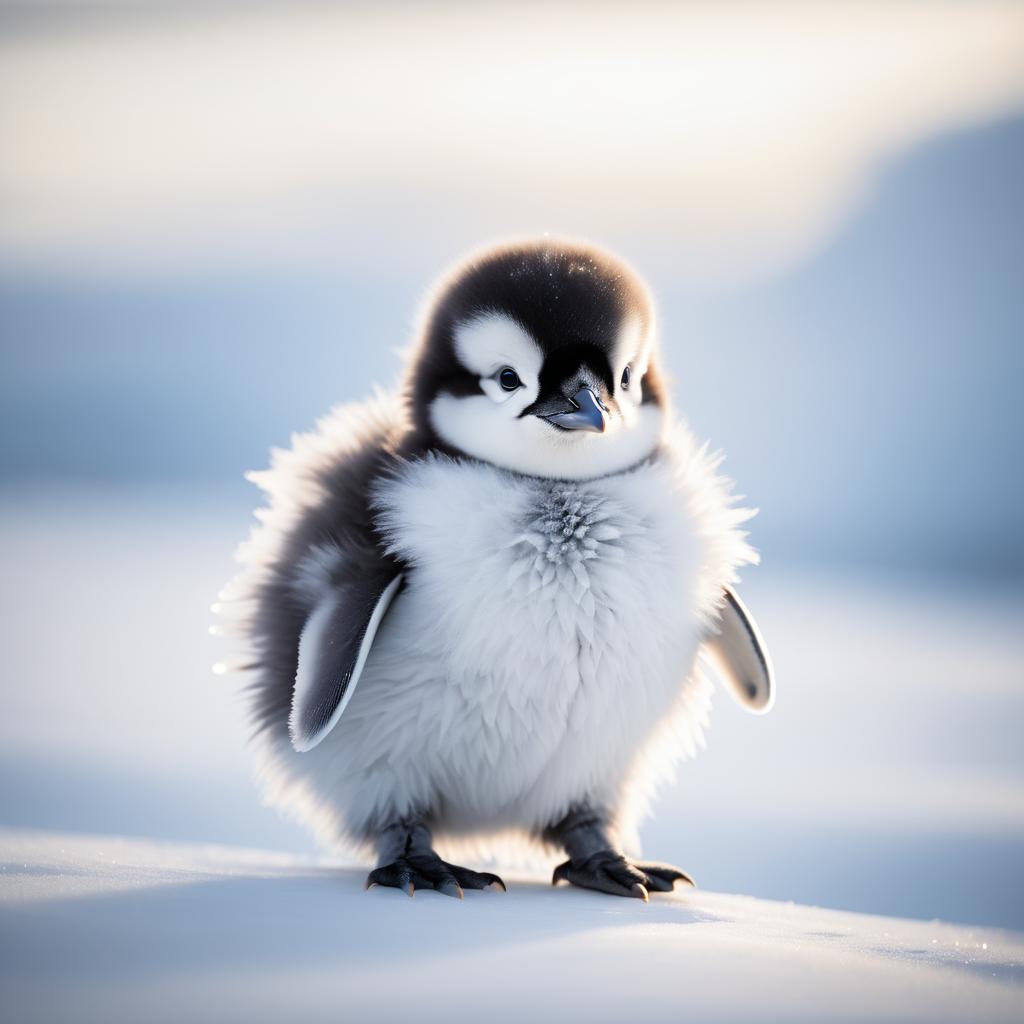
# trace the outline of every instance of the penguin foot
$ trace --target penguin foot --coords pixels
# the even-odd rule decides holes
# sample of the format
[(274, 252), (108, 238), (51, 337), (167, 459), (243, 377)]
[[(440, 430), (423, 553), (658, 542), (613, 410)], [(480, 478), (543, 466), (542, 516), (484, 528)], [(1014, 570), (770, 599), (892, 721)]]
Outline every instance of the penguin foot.
[(646, 902), (650, 891), (667, 892), (674, 890), (676, 881), (694, 887), (694, 881), (684, 872), (668, 864), (634, 862), (614, 850), (608, 849), (597, 852), (582, 862), (566, 861), (555, 868), (552, 880), (553, 886), (565, 880), (578, 886), (620, 896), (639, 898)]
[(465, 889), (480, 890), (492, 888), (507, 891), (505, 884), (500, 877), (492, 873), (480, 872), (445, 862), (436, 854), (432, 852), (428, 854), (411, 854), (397, 858), (394, 862), (377, 867), (368, 875), (364, 888), (368, 889), (376, 885), (401, 889), (411, 897), (417, 888), (433, 890), (462, 900)]

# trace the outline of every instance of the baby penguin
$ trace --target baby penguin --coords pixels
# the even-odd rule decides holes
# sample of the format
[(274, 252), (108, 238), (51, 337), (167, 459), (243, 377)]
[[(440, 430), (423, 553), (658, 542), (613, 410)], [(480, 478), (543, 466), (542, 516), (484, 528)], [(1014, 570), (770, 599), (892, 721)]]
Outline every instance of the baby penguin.
[(656, 788), (680, 757), (694, 753), (709, 711), (709, 688), (697, 660), (704, 648), (742, 704), (767, 711), (774, 690), (769, 660), (754, 623), (732, 589), (740, 566), (757, 560), (740, 527), (751, 513), (736, 507), (714, 457), (671, 417), (659, 365), (652, 303), (646, 288), (625, 264), (593, 247), (545, 240), (492, 248), (462, 264), (439, 285), (429, 306), (399, 394), (337, 408), (253, 478), (270, 499), (240, 557), (247, 566), (237, 582), (254, 675), (252, 695), (262, 779), (268, 800), (309, 824), (324, 840), (377, 853), (367, 884), (461, 896), (465, 888), (505, 887), (498, 876), (447, 862), (435, 850), (493, 849), (516, 834), (566, 853), (553, 880), (640, 899), (691, 880), (674, 866), (635, 860), (636, 826)]

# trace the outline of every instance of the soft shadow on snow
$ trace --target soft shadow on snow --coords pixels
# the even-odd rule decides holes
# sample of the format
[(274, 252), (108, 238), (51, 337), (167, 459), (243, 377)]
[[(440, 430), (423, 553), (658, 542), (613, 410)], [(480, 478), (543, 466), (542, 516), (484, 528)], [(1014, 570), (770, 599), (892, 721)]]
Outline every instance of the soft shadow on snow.
[[(4, 931), (21, 939), (14, 947), (5, 944), (5, 970), (25, 976), (40, 972), (39, 949), (64, 965), (62, 976), (94, 977), (129, 970), (135, 977), (172, 970), (218, 970), (242, 967), (256, 971), (272, 964), (276, 969), (351, 966), (377, 962), (384, 951), (397, 962), (444, 953), (455, 958), (485, 944), (492, 949), (554, 939), (594, 928), (635, 924), (689, 924), (716, 919), (675, 906), (636, 908), (604, 908), (586, 894), (552, 891), (541, 883), (516, 882), (512, 894), (468, 893), (462, 902), (431, 892), (418, 892), (412, 899), (397, 891), (376, 889), (363, 893), (364, 870), (303, 869), (287, 877), (196, 880), (176, 885), (58, 900), (3, 911)], [(528, 898), (529, 914), (522, 912)]]
[(425, 891), (411, 899), (398, 891), (362, 888), (365, 871), (251, 851), (99, 837), (9, 831), (0, 835), (0, 975), (11, 1019), (146, 1020), (215, 1019), (359, 1019), (417, 1012), (431, 1021), (459, 1011), (505, 1021), (526, 1010), (589, 1015), (591, 1019), (673, 1019), (684, 1006), (703, 1020), (763, 1019), (766, 1005), (781, 1019), (894, 1017), (917, 1020), (1014, 1019), (1020, 1007), (1024, 980), (1024, 938), (1010, 933), (859, 915), (690, 890), (640, 903), (512, 877), (509, 894), (468, 892), (462, 902)]
[[(534, 943), (594, 929), (748, 923), (753, 899), (679, 888), (672, 896), (656, 895), (646, 904), (511, 876), (508, 893), (466, 891), (463, 902), (423, 889), (413, 896), (379, 887), (364, 891), (367, 869), (297, 863), (263, 875), (258, 863), (248, 869), (229, 867), (225, 877), (181, 868), (168, 877), (157, 868), (149, 878), (136, 866), (128, 888), (77, 891), (73, 883), (63, 892), (37, 893), (35, 898), (5, 902), (2, 932), (19, 936), (20, 942), (5, 947), (5, 970), (30, 975), (37, 966), (36, 952), (43, 947), (73, 975), (129, 969), (139, 972), (177, 968), (257, 967), (264, 961), (277, 966), (375, 962), (383, 949), (398, 958), (428, 955), (438, 951), (436, 929), (443, 929), (443, 951), (447, 956), (479, 948)], [(1024, 961), (966, 960), (944, 948), (853, 944), (851, 948), (898, 960), (915, 959), (1005, 981), (1024, 982)], [(11, 888), (29, 879), (96, 881), (90, 868), (9, 861), (0, 864), (0, 875)], [(792, 939), (851, 945), (851, 930), (823, 930), (796, 924), (782, 911), (771, 924)], [(95, 837), (65, 836), (66, 844), (95, 843)], [(838, 918), (843, 914), (817, 908), (795, 908)], [(934, 929), (976, 931), (933, 922)], [(109, 846), (132, 841), (112, 839)]]
[[(312, 967), (377, 962), (383, 950), (398, 960), (433, 955), (457, 956), (486, 944), (491, 948), (531, 944), (602, 928), (736, 924), (741, 918), (721, 907), (709, 909), (716, 894), (684, 893), (653, 898), (648, 906), (520, 879), (510, 884), (510, 894), (467, 892), (462, 902), (421, 890), (413, 898), (386, 889), (362, 890), (366, 871), (355, 869), (304, 868), (286, 877), (199, 879), (151, 888), (49, 900), (3, 911), (3, 932), (19, 936), (19, 942), (5, 947), (5, 971), (24, 976), (40, 973), (39, 950), (63, 964), (62, 977), (131, 971), (135, 977), (177, 969), (217, 970), (242, 966), (258, 971), (262, 965)], [(967, 962), (946, 958), (944, 965), (980, 976), (1015, 982), (1024, 981), (1024, 966), (1018, 961)], [(876, 946), (869, 951), (888, 958), (937, 962), (935, 950)], [(794, 934), (808, 941), (851, 942), (846, 932), (797, 929)], [(58, 877), (62, 870), (6, 864), (0, 870)]]

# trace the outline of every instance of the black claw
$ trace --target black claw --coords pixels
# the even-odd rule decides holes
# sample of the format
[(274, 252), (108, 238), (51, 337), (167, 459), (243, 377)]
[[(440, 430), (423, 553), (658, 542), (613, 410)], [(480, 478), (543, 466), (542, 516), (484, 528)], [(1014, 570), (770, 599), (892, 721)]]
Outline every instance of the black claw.
[(631, 890), (631, 894), (635, 897), (640, 899), (645, 902), (649, 902), (649, 896), (647, 888), (642, 883), (635, 883)]
[(670, 892), (674, 889), (674, 885), (673, 881), (652, 873), (645, 871), (646, 881), (646, 889), (661, 892)]
[(670, 865), (654, 863), (640, 863), (635, 866), (651, 879), (658, 879), (668, 884), (669, 889), (674, 889), (676, 882), (681, 882), (685, 885), (696, 887), (695, 881), (686, 873)]
[(434, 885), (435, 890), (453, 898), (464, 899), (464, 892), (455, 878), (449, 875), (436, 881)]
[(656, 876), (648, 876), (646, 885), (649, 891), (666, 892), (672, 892), (674, 889), (674, 884)]
[(369, 889), (377, 885), (400, 889), (412, 897), (417, 888), (434, 890), (444, 895), (463, 900), (465, 888), (480, 889), (498, 885), (505, 892), (504, 882), (497, 876), (489, 873), (479, 873), (442, 861), (436, 854), (430, 853), (400, 858), (391, 864), (379, 866), (369, 873), (363, 888)]
[(409, 865), (401, 860), (391, 864), (381, 866), (370, 872), (364, 885), (365, 890), (378, 885), (385, 887), (396, 888), (405, 892), (410, 896), (414, 895), (415, 888), (413, 871)]
[(581, 863), (565, 862), (554, 869), (552, 884), (556, 885), (562, 880), (578, 886), (615, 895), (641, 899), (646, 903), (649, 899), (649, 891), (668, 892), (672, 890), (676, 881), (683, 881), (692, 885), (692, 880), (684, 873), (668, 865), (635, 863), (616, 851), (610, 849), (601, 851)]
[(495, 874), (487, 872), (479, 872), (454, 865), (448, 865), (462, 889), (482, 890), (494, 887), (500, 887), (502, 891), (507, 891), (503, 880)]

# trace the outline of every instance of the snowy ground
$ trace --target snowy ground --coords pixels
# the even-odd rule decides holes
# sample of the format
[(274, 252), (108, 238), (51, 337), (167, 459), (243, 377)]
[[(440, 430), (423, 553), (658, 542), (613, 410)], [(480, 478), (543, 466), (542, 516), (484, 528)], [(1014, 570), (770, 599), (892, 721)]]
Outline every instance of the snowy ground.
[(1021, 1019), (1024, 1015), (1024, 889), (1019, 876), (1024, 857), (1024, 595), (1017, 589), (940, 585), (931, 580), (785, 573), (771, 564), (750, 572), (742, 590), (771, 644), (781, 688), (776, 709), (765, 719), (746, 716), (720, 696), (704, 755), (683, 767), (643, 832), (646, 853), (691, 870), (703, 888), (646, 906), (547, 886), (542, 873), (516, 877), (509, 895), (469, 894), (462, 905), (427, 892), (410, 901), (396, 893), (360, 891), (364, 869), (341, 869), (316, 860), (304, 833), (261, 808), (248, 776), (244, 721), (235, 681), (209, 672), (227, 646), (207, 633), (210, 602), (231, 570), (230, 550), (245, 528), (249, 495), (67, 489), (6, 494), (0, 502), (0, 594), (5, 652), (0, 723), (0, 975), (9, 1019), (363, 1018), (384, 1008), (427, 1015), (571, 1016), (576, 998), (592, 1017), (759, 1019)]
[(0, 926), (5, 952), (0, 970), (8, 1019), (20, 1021), (276, 1021), (521, 1019), (606, 1020), (823, 1020), (1018, 1021), (1024, 1008), (1024, 937), (992, 930), (873, 917), (700, 891), (652, 900), (649, 904), (514, 880), (508, 894), (468, 893), (463, 903), (429, 892), (410, 899), (395, 891), (362, 891), (363, 872), (273, 854), (136, 840), (10, 832), (1, 837), (7, 860), (0, 878)]

